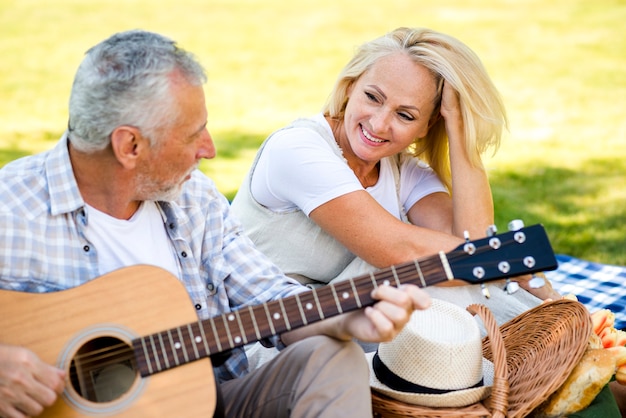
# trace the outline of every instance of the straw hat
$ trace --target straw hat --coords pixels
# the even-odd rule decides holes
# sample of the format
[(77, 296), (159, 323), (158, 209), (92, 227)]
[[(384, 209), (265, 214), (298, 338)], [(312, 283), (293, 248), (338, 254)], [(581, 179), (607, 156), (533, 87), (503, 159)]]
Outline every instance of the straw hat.
[(377, 352), (366, 354), (370, 367), (370, 384), (372, 388), (394, 399), (411, 404), (432, 407), (462, 407), (481, 401), (490, 395), (494, 372), (492, 363), (483, 358), (480, 332), (477, 322), (469, 312), (453, 304), (433, 298), (431, 307), (425, 310), (416, 310), (403, 330), (393, 341), (379, 344)]

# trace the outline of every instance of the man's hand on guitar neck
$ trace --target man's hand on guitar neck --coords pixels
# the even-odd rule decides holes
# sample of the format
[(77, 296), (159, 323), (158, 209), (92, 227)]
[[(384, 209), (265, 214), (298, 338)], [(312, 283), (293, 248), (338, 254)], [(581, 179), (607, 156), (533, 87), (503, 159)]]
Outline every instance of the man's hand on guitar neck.
[(372, 297), (378, 301), (372, 306), (328, 319), (314, 324), (285, 333), (281, 337), (282, 341), (286, 344), (314, 335), (327, 335), (342, 340), (350, 340), (354, 338), (364, 342), (380, 342), (392, 340), (403, 328), (410, 318), (413, 311), (417, 309), (425, 309), (430, 306), (430, 297), (426, 292), (414, 285), (408, 284), (398, 288), (390, 286), (381, 286), (372, 291)]
[(45, 407), (51, 406), (56, 400), (58, 395), (63, 391), (64, 386), (65, 372), (43, 362), (31, 351), (24, 348), (0, 344), (0, 418), (22, 418), (40, 415)]

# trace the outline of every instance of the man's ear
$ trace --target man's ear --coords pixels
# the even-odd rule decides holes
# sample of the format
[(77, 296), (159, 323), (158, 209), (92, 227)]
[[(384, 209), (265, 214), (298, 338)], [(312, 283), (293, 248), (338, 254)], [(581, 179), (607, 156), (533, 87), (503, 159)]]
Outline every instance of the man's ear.
[(142, 151), (142, 147), (146, 146), (146, 141), (137, 128), (129, 126), (119, 126), (111, 133), (111, 145), (113, 153), (118, 161), (124, 168), (133, 169)]

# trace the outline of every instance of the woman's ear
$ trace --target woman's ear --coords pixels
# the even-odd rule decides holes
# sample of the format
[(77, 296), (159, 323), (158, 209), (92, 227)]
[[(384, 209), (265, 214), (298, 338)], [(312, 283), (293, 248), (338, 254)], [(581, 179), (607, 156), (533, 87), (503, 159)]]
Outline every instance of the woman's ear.
[(441, 118), (442, 117), (439, 108), (436, 108), (429, 120), (428, 125), (428, 129), (430, 130)]
[(142, 148), (146, 145), (146, 141), (137, 128), (129, 126), (119, 126), (111, 133), (111, 145), (113, 153), (118, 161), (124, 168), (133, 169), (136, 165), (137, 160), (141, 154)]

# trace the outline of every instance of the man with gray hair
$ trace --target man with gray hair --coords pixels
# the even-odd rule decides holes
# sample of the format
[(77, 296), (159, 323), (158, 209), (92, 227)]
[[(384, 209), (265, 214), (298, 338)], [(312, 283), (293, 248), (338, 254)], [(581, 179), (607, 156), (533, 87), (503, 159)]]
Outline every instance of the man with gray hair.
[[(116, 34), (89, 50), (77, 71), (70, 96), (68, 128), (54, 149), (9, 163), (0, 172), (0, 289), (33, 293), (45, 293), (71, 289), (125, 267), (145, 264), (162, 268), (182, 282), (200, 321), (309, 291), (287, 277), (252, 245), (231, 213), (228, 201), (218, 192), (213, 182), (197, 169), (200, 159), (215, 157), (215, 148), (207, 128), (207, 115), (203, 85), (207, 77), (196, 59), (165, 36), (137, 30)], [(404, 327), (414, 309), (427, 308), (429, 297), (414, 285), (400, 287), (379, 286), (371, 294), (375, 305), (320, 321), (266, 339), (263, 343), (277, 346), (283, 351), (263, 368), (250, 372), (244, 350), (238, 346), (213, 369), (225, 416), (319, 417), (370, 416), (368, 366), (354, 338), (367, 342), (389, 341)], [(72, 383), (71, 370), (47, 364), (28, 348), (8, 343), (0, 329), (0, 418), (37, 416), (56, 403)], [(0, 317), (8, 315), (5, 310), (0, 305)], [(177, 416), (189, 416), (183, 408)]]

